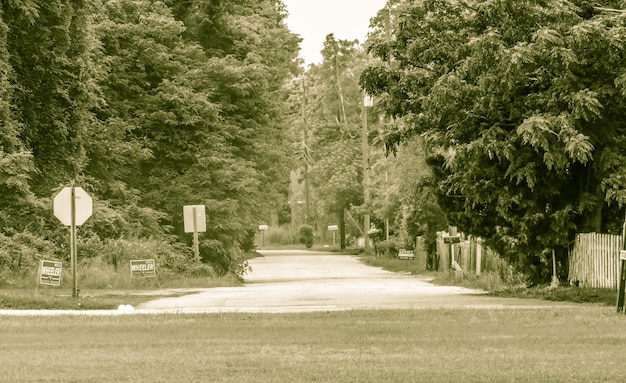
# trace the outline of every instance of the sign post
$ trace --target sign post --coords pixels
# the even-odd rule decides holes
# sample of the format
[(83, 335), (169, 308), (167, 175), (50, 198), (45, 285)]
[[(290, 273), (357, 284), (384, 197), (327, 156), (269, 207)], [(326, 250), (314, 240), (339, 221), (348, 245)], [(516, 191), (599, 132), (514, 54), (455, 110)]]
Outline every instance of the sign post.
[(198, 263), (200, 261), (198, 232), (206, 232), (206, 224), (205, 205), (187, 205), (183, 207), (184, 223), (184, 229), (185, 233), (193, 233), (193, 246), (195, 259)]
[(328, 231), (332, 231), (333, 233), (333, 246), (337, 245), (336, 244), (336, 233), (338, 230), (338, 225), (329, 225), (328, 227)]
[(259, 225), (259, 230), (261, 231), (262, 235), (262, 246), (264, 246), (264, 232), (269, 229), (268, 225)]
[(92, 199), (82, 188), (74, 186), (73, 180), (70, 187), (65, 187), (54, 197), (53, 204), (53, 211), (55, 216), (60, 220), (63, 225), (70, 227), (70, 254), (73, 284), (72, 282), (72, 298), (78, 298), (77, 273), (77, 256), (76, 233), (76, 227), (81, 225), (92, 215), (93, 203)]

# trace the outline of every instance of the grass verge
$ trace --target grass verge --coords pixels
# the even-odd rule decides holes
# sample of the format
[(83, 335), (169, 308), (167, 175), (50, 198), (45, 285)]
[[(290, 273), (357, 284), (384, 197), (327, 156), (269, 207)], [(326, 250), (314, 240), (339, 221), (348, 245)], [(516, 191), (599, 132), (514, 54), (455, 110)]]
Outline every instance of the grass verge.
[(102, 310), (115, 309), (121, 304), (134, 306), (152, 299), (185, 295), (191, 293), (198, 288), (206, 288), (240, 286), (242, 283), (240, 279), (233, 275), (217, 278), (185, 278), (168, 280), (162, 283), (156, 288), (145, 288), (141, 286), (129, 289), (81, 289), (78, 298), (71, 298), (71, 290), (45, 286), (31, 289), (19, 288), (10, 288), (0, 289), (0, 309), (37, 310), (55, 309), (64, 310)]
[(48, 381), (141, 382), (299, 382), (533, 382), (617, 382), (623, 379), (621, 356), (626, 353), (626, 328), (623, 317), (606, 308), (585, 306), (579, 309), (505, 310), (465, 310), (357, 311), (279, 315), (265, 314), (126, 315), (100, 317), (78, 316), (38, 317), (0, 317), (2, 380), (14, 382)]
[(582, 288), (571, 286), (560, 286), (552, 289), (549, 285), (527, 287), (522, 283), (522, 279), (507, 275), (510, 282), (505, 282), (499, 274), (493, 273), (483, 273), (480, 277), (469, 273), (458, 277), (454, 272), (444, 273), (426, 271), (423, 265), (413, 260), (400, 260), (396, 258), (368, 256), (360, 257), (364, 263), (391, 271), (427, 276), (431, 279), (430, 282), (439, 285), (452, 285), (459, 286), (487, 291), (489, 295), (500, 297), (541, 299), (551, 301), (561, 301), (577, 303), (592, 303), (610, 306), (616, 304), (617, 291), (612, 289), (600, 289)]

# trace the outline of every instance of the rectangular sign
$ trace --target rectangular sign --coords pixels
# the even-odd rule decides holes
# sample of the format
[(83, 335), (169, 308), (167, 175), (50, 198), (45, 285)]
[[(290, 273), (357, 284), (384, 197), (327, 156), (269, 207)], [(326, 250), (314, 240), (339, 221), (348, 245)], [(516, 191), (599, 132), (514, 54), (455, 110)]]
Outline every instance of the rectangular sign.
[(61, 280), (62, 263), (58, 261), (41, 260), (39, 267), (39, 275), (38, 279), (40, 284), (45, 285), (60, 286)]
[(337, 231), (338, 229), (338, 225), (329, 225), (328, 227), (328, 231)]
[(413, 250), (399, 249), (398, 256), (399, 259), (414, 259), (414, 254)]
[(206, 232), (206, 224), (205, 205), (187, 205), (183, 207), (184, 223), (184, 233), (202, 232)]
[(259, 230), (268, 230), (268, 225), (259, 225)]
[(156, 277), (156, 270), (155, 263), (154, 259), (147, 259), (143, 260), (130, 260), (130, 265), (131, 277)]
[(445, 244), (453, 244), (460, 243), (460, 236), (444, 236), (443, 239)]

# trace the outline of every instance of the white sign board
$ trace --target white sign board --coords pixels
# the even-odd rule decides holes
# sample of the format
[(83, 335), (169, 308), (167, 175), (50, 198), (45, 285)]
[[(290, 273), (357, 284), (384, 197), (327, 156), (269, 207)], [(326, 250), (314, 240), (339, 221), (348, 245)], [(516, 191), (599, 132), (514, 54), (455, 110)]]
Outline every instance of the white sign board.
[(268, 225), (259, 225), (259, 230), (268, 230)]
[(130, 260), (130, 265), (131, 277), (156, 277), (156, 270), (155, 263), (154, 259), (147, 259), (143, 260)]
[(338, 229), (338, 225), (329, 225), (328, 227), (328, 231), (337, 231)]
[(40, 284), (45, 285), (60, 286), (61, 282), (61, 272), (62, 262), (57, 261), (40, 260), (39, 270), (38, 275), (38, 280)]
[(403, 259), (406, 260), (410, 259), (414, 259), (414, 252), (413, 250), (399, 249), (398, 256), (399, 259)]
[(206, 232), (206, 226), (205, 205), (188, 205), (183, 207), (184, 223), (184, 233), (202, 232)]
[[(53, 210), (54, 214), (61, 222), (64, 226), (71, 226), (72, 222), (71, 196), (72, 192), (72, 187), (65, 187), (54, 197), (53, 204)], [(74, 187), (75, 213), (75, 225), (78, 226), (82, 225), (92, 214), (93, 204), (92, 198), (80, 187)]]

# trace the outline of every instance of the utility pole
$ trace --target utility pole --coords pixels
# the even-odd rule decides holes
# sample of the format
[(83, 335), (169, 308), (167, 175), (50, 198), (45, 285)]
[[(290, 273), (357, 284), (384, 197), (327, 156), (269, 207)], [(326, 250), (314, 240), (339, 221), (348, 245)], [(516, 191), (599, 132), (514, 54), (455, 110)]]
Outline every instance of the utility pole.
[(308, 175), (308, 161), (309, 157), (308, 148), (308, 129), (306, 117), (306, 106), (307, 100), (305, 76), (302, 79), (302, 101), (301, 110), (303, 125), (303, 132), (304, 154), (304, 169), (305, 203), (305, 211), (304, 224), (308, 224), (309, 214), (310, 199), (310, 195)]
[(364, 215), (364, 245), (366, 251), (370, 248), (368, 233), (370, 229), (369, 200), (370, 200), (369, 189), (369, 158), (368, 135), (368, 125), (367, 107), (372, 106), (372, 99), (365, 93), (362, 106), (362, 130), (361, 134), (362, 138), (362, 151), (363, 155), (362, 164), (363, 180), (364, 204), (366, 211)]

